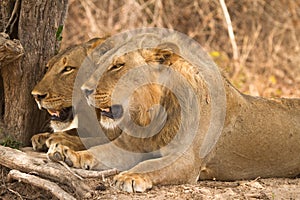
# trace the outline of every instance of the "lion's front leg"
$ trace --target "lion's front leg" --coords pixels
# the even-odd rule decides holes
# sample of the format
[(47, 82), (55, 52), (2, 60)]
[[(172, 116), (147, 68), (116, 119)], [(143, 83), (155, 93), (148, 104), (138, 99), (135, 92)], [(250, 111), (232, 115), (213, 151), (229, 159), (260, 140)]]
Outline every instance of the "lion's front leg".
[(113, 142), (107, 144), (99, 145), (91, 148), (87, 150), (79, 151), (75, 151), (68, 147), (60, 144), (55, 144), (51, 145), (47, 154), (50, 159), (57, 162), (59, 161), (63, 161), (72, 167), (78, 168), (99, 170), (103, 170), (108, 169), (115, 168), (121, 171), (130, 169), (131, 168), (144, 159), (144, 154), (140, 154), (129, 152), (120, 148), (117, 148)]
[(114, 177), (114, 185), (119, 189), (128, 192), (143, 192), (155, 185), (179, 184), (182, 183), (195, 183), (198, 179), (200, 165), (192, 158), (194, 157), (187, 154), (183, 155), (172, 155), (156, 159), (147, 160), (140, 163), (131, 169), (127, 171), (125, 171)]

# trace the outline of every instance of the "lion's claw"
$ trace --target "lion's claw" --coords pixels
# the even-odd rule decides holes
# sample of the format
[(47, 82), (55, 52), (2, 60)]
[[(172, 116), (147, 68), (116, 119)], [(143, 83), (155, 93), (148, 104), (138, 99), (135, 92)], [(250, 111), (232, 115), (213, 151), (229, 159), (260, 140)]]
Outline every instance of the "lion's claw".
[(59, 152), (55, 152), (53, 155), (53, 159), (55, 159), (57, 161), (63, 161), (63, 157), (62, 156)]
[(66, 158), (64, 162), (70, 167), (73, 167), (73, 162), (68, 158)]

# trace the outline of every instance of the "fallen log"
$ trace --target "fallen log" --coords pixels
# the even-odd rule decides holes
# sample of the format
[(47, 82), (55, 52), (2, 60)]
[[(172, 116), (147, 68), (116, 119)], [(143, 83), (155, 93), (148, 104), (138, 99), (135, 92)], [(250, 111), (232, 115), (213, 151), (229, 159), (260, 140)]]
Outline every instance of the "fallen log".
[(75, 198), (68, 193), (66, 192), (62, 189), (55, 183), (45, 179), (32, 175), (20, 172), (21, 171), (15, 170), (11, 170), (8, 175), (8, 180), (10, 181), (14, 179), (22, 182), (30, 184), (43, 189), (50, 192), (56, 197), (59, 199), (76, 200)]
[[(104, 178), (118, 174), (120, 172), (116, 169), (112, 169), (101, 171), (86, 170), (82, 169), (70, 168), (66, 167), (66, 164), (63, 165), (67, 168), (68, 168), (68, 171), (72, 171), (71, 173), (78, 175), (80, 178), (78, 179), (87, 178)], [(32, 147), (26, 147), (21, 149), (21, 151), (26, 152), (26, 154), (36, 158), (48, 159), (46, 153), (44, 153), (38, 152), (33, 150)]]
[(22, 172), (34, 174), (44, 178), (64, 184), (70, 186), (80, 198), (89, 198), (91, 195), (91, 191), (90, 187), (86, 185), (83, 181), (76, 177), (64, 167), (62, 165), (53, 162), (47, 159), (37, 158), (30, 156), (25, 153), (18, 150), (12, 149), (8, 147), (0, 146), (0, 164), (8, 168), (18, 170)]

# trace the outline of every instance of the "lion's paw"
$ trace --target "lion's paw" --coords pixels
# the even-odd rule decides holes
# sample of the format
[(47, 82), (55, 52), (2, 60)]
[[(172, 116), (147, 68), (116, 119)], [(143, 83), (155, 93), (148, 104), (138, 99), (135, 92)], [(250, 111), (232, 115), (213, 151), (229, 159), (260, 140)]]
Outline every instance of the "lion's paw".
[(74, 151), (84, 150), (86, 149), (84, 145), (81, 141), (80, 137), (76, 136), (69, 135), (63, 132), (55, 133), (50, 136), (46, 141), (46, 145), (50, 150), (50, 147), (58, 144), (61, 145), (69, 147), (71, 149), (76, 150)]
[(58, 144), (52, 144), (49, 149), (47, 155), (50, 160), (57, 162), (64, 161), (68, 166), (76, 168), (80, 168), (88, 170), (93, 168), (95, 166), (96, 162), (96, 161), (93, 155), (87, 151), (86, 150), (82, 151), (75, 151), (66, 146)]
[(51, 133), (45, 132), (47, 133), (42, 133), (34, 135), (31, 139), (33, 150), (38, 151), (45, 151), (49, 148), (46, 146), (46, 142), (51, 135)]
[(146, 176), (142, 174), (136, 173), (132, 173), (125, 171), (116, 176), (115, 175), (113, 184), (119, 189), (123, 191), (130, 192), (143, 192), (147, 190), (152, 188), (152, 183), (150, 179)]

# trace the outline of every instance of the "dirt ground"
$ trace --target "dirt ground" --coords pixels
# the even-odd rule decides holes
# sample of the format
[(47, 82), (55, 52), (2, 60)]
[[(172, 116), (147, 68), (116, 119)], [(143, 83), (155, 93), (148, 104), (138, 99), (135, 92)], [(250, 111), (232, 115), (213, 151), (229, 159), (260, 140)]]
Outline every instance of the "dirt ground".
[(130, 194), (118, 192), (111, 188), (103, 192), (97, 192), (98, 196), (97, 198), (106, 199), (205, 199), (203, 200), (210, 199), (300, 199), (300, 179), (256, 179), (258, 180), (246, 181), (227, 182), (209, 181), (201, 181), (194, 185), (188, 185), (166, 186), (156, 187), (146, 193), (134, 194)]
[[(285, 178), (279, 178), (263, 179), (257, 178), (256, 180), (228, 182), (212, 181), (200, 181), (196, 184), (192, 185), (188, 184), (172, 186), (163, 186), (155, 187), (151, 190), (145, 193), (138, 193), (132, 194), (121, 192), (110, 186), (111, 178), (107, 178), (104, 180), (98, 180), (92, 179), (86, 180), (86, 183), (94, 189), (93, 199), (118, 199), (122, 200), (131, 199), (156, 199), (160, 200), (167, 199), (201, 199), (205, 200), (214, 199), (262, 199), (267, 200), (276, 199), (287, 199), (292, 200), (300, 199), (300, 178), (291, 179)], [(0, 200), (21, 199), (27, 200), (38, 199), (57, 199), (48, 192), (36, 187), (16, 181), (14, 182), (7, 182), (6, 176), (9, 171), (10, 170), (1, 166), (0, 171), (1, 175), (0, 194)], [(66, 186), (60, 186), (65, 190), (72, 193)]]

